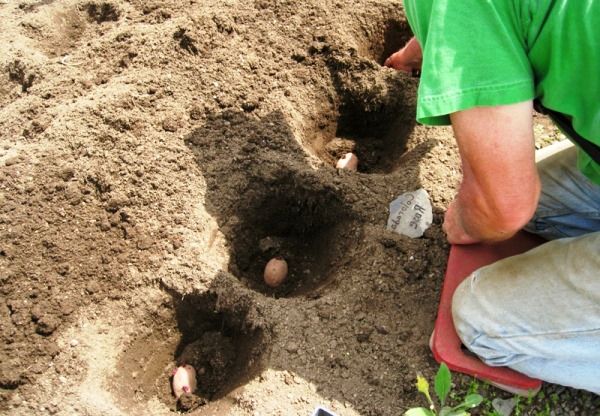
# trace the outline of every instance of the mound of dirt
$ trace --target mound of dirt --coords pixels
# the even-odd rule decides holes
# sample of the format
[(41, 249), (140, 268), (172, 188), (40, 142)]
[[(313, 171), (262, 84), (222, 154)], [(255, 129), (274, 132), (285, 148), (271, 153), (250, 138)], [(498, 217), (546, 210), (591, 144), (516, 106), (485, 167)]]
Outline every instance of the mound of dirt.
[[(440, 223), (460, 177), (459, 162), (450, 130), (414, 125), (417, 79), (381, 66), (383, 59), (411, 37), (400, 1), (294, 1), (290, 0), (164, 1), (25, 0), (0, 3), (0, 238), (0, 413), (85, 415), (170, 414), (178, 408), (168, 380), (177, 363), (192, 363), (198, 374), (198, 390), (178, 405), (194, 414), (308, 414), (320, 403), (343, 415), (394, 415), (419, 402), (413, 384), (417, 370), (430, 377), (437, 368), (426, 345), (435, 315), (448, 247)], [(426, 188), (434, 206), (434, 223), (421, 239), (412, 240), (385, 230), (389, 204), (399, 193)], [(279, 254), (287, 259), (290, 271), (286, 284), (274, 289), (264, 285), (261, 274), (267, 260)], [(335, 161), (349, 149), (359, 156), (358, 172), (336, 171)]]

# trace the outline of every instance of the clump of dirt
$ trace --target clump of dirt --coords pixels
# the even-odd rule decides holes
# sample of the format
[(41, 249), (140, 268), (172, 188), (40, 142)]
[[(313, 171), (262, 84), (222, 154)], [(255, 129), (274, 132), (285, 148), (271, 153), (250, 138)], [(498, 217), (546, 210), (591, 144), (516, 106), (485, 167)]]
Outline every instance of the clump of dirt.
[(193, 393), (185, 393), (178, 399), (177, 406), (177, 410), (181, 411), (186, 412), (193, 410), (206, 404), (206, 400)]
[(118, 21), (120, 14), (117, 8), (113, 4), (104, 2), (102, 3), (89, 3), (85, 5), (85, 9), (90, 19), (99, 24), (106, 22), (113, 21)]
[(36, 75), (28, 70), (23, 62), (19, 60), (15, 60), (8, 65), (7, 69), (9, 77), (9, 80), (13, 81), (21, 85), (22, 92), (26, 92), (32, 86), (35, 79)]
[(195, 46), (196, 41), (188, 35), (185, 34), (186, 30), (185, 28), (180, 28), (174, 33), (173, 38), (179, 41), (179, 46), (184, 50), (195, 55), (199, 52), (197, 47)]

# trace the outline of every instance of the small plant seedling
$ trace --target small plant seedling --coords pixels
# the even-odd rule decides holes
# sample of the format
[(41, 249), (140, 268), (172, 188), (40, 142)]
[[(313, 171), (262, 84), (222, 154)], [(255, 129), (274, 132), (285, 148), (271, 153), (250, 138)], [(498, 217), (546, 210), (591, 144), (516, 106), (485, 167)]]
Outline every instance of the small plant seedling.
[(452, 407), (445, 404), (451, 389), (451, 372), (445, 363), (441, 363), (440, 367), (435, 377), (434, 384), (434, 389), (438, 402), (438, 407), (434, 404), (429, 391), (429, 384), (425, 378), (417, 374), (417, 390), (425, 396), (429, 404), (429, 408), (419, 407), (408, 409), (403, 416), (466, 416), (471, 415), (467, 410), (477, 407), (483, 401), (483, 397), (478, 394), (472, 393), (465, 396), (460, 404)]

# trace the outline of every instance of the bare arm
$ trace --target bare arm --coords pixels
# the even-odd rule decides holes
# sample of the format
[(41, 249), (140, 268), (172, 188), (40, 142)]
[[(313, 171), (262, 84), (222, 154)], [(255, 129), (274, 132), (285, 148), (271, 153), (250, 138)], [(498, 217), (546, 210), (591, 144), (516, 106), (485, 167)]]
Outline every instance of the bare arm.
[(458, 194), (449, 207), (445, 217), (444, 226), (449, 242), (456, 244), (469, 244), (481, 241), (491, 242), (503, 240), (511, 237), (529, 221), (535, 211), (540, 191), (540, 183), (535, 164), (534, 145), (532, 125), (532, 103), (530, 101), (511, 105), (488, 107), (480, 107), (453, 113), (451, 118), (461, 157), (463, 172), (463, 177)]

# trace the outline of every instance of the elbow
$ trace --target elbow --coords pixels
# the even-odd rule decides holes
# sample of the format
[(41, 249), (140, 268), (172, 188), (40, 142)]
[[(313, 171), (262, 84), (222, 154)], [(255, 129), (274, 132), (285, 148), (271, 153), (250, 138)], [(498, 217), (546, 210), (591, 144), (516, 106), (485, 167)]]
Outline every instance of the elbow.
[(521, 190), (518, 195), (500, 198), (496, 202), (496, 208), (492, 214), (493, 220), (499, 233), (507, 238), (513, 235), (523, 228), (531, 219), (536, 211), (542, 186), (538, 180)]
[(531, 219), (536, 211), (541, 190), (541, 186), (538, 176), (534, 176), (521, 181), (501, 184), (495, 187), (489, 187), (487, 192), (475, 192), (470, 188), (463, 186), (459, 192), (460, 214), (462, 225), (466, 233), (480, 241), (492, 242), (505, 240), (511, 237), (524, 227)]
[(528, 210), (521, 210), (523, 211), (513, 212), (500, 216), (494, 220), (496, 232), (500, 240), (509, 238), (522, 229), (531, 219), (535, 210), (532, 211)]

